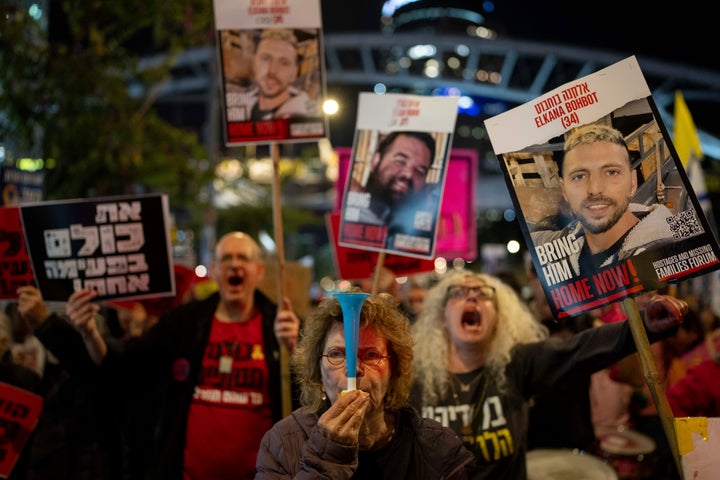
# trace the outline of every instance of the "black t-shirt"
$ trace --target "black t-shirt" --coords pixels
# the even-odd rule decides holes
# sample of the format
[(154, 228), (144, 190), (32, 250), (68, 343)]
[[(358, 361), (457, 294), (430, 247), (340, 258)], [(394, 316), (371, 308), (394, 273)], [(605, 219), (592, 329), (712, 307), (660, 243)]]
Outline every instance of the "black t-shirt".
[(587, 276), (601, 269), (602, 263), (611, 257), (615, 257), (622, 245), (629, 232), (629, 231), (623, 235), (612, 245), (608, 249), (596, 254), (592, 254), (589, 250), (587, 243), (584, 244), (579, 257), (580, 271), (582, 275)]
[(389, 444), (379, 450), (359, 452), (359, 466), (352, 478), (357, 479), (380, 480), (391, 480), (413, 478), (411, 461), (415, 443), (412, 437), (413, 431), (405, 415), (400, 415), (399, 424), (395, 434)]
[(266, 110), (261, 110), (258, 105), (258, 102), (252, 107), (251, 114), (251, 121), (264, 121), (273, 119), (277, 110), (282, 106), (280, 105), (272, 109)]

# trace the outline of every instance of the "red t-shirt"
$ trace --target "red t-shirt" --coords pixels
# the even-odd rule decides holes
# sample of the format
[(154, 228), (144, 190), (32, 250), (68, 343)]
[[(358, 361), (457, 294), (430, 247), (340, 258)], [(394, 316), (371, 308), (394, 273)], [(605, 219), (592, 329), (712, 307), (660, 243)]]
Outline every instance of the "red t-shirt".
[(262, 320), (260, 312), (256, 310), (247, 322), (220, 322), (217, 318), (213, 319), (209, 340), (203, 357), (202, 368), (189, 413), (184, 458), (183, 478), (189, 480), (254, 479), (256, 457), (262, 436), (272, 425), (268, 380), (268, 371), (263, 347)]

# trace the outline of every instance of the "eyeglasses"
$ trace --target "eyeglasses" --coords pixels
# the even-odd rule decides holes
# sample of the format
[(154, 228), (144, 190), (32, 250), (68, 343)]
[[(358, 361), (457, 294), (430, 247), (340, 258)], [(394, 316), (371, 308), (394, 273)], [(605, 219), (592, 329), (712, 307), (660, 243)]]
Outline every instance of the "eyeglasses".
[(492, 300), (495, 298), (495, 288), (491, 286), (486, 285), (474, 286), (454, 285), (447, 288), (446, 298), (447, 300), (452, 299), (467, 298), (468, 294), (472, 293), (476, 297), (481, 299)]
[[(370, 366), (378, 366), (383, 359), (389, 359), (390, 356), (382, 354), (376, 350), (372, 349), (366, 349), (368, 350), (363, 350), (358, 353), (358, 360), (364, 364)], [(319, 355), (326, 358), (329, 364), (336, 366), (344, 365), (346, 360), (346, 353), (344, 349), (336, 348), (332, 348), (325, 354)]]
[(231, 264), (235, 260), (242, 263), (252, 263), (258, 261), (257, 257), (253, 256), (249, 256), (244, 254), (236, 254), (228, 253), (223, 255), (216, 260), (223, 266)]

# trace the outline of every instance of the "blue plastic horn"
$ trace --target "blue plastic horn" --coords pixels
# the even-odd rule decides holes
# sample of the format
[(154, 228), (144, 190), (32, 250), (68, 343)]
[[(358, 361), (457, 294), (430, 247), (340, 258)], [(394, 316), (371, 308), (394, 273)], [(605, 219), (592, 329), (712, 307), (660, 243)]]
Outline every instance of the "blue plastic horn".
[(370, 294), (362, 292), (341, 292), (333, 294), (338, 300), (342, 311), (346, 354), (346, 362), (348, 381), (347, 390), (356, 390), (358, 344), (360, 315), (363, 303)]

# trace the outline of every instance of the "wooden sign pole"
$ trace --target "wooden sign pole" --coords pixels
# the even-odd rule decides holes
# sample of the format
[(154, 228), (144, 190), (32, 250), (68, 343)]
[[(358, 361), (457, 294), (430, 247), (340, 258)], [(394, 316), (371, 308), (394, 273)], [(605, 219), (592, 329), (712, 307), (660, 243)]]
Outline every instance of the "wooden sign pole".
[[(284, 248), (281, 200), (281, 193), (279, 169), (279, 145), (272, 142), (271, 147), (274, 174), (273, 181), (273, 212), (274, 234), (277, 252), (277, 296), (276, 301), (279, 310), (283, 306), (285, 273), (285, 257)], [(280, 348), (281, 387), (282, 405), (282, 413), (283, 417), (288, 416), (292, 410), (292, 398), (289, 353), (285, 345), (281, 343)]]
[(623, 306), (634, 339), (638, 354), (647, 383), (654, 401), (678, 471), (681, 479), (683, 479), (683, 471), (679, 451), (673, 413), (665, 392), (665, 384), (658, 371), (650, 346), (649, 342), (637, 304), (633, 298), (623, 299)]

